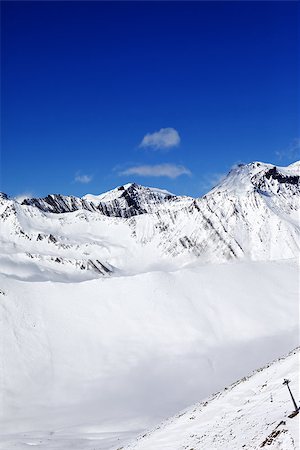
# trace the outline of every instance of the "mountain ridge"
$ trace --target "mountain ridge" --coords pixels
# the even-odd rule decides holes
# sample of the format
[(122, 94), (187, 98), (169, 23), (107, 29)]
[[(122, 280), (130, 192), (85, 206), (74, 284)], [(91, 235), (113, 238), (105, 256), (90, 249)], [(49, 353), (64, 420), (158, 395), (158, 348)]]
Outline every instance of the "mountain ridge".
[[(300, 161), (297, 161), (287, 166), (277, 166), (272, 164), (255, 161), (247, 164), (239, 164), (235, 166), (229, 171), (228, 175), (221, 180), (222, 181), (201, 197), (196, 197), (177, 195), (171, 193), (163, 189), (144, 186), (133, 182), (118, 186), (111, 190), (98, 195), (90, 194), (86, 194), (80, 198), (72, 195), (54, 194), (49, 194), (45, 197), (40, 197), (26, 198), (22, 200), (21, 204), (28, 205), (33, 205), (43, 209), (42, 201), (46, 202), (51, 208), (51, 204), (56, 197), (59, 199), (68, 199), (73, 204), (73, 208), (70, 208), (71, 205), (65, 205), (65, 212), (63, 208), (55, 210), (47, 209), (48, 212), (57, 212), (57, 213), (74, 211), (79, 205), (84, 209), (89, 209), (88, 204), (93, 203), (94, 207), (90, 206), (91, 210), (96, 210), (98, 205), (98, 210), (102, 199), (110, 201), (119, 197), (124, 196), (124, 193), (129, 191), (131, 193), (138, 190), (147, 191), (151, 194), (156, 193), (160, 194), (160, 197), (168, 197), (166, 199), (186, 197), (192, 199), (196, 199), (204, 197), (225, 184), (226, 188), (230, 183), (224, 181), (230, 179), (235, 173), (250, 169), (249, 172), (254, 169), (254, 175), (262, 171), (268, 180), (271, 178), (295, 185), (299, 184), (300, 176)], [(2, 193), (3, 196), (8, 197), (6, 193)], [(76, 205), (80, 199), (82, 203)], [(261, 171), (256, 169), (261, 166)], [(117, 191), (122, 194), (116, 195)], [(45, 204), (44, 207), (49, 208)]]
[[(178, 268), (198, 260), (202, 263), (218, 263), (233, 260), (270, 260), (294, 258), (299, 254), (299, 211), (300, 187), (297, 163), (284, 168), (257, 162), (246, 165), (240, 165), (231, 170), (225, 179), (205, 195), (199, 198), (181, 197), (159, 189), (144, 187), (131, 182), (98, 196), (88, 194), (81, 198), (72, 196), (50, 195), (44, 198), (25, 199), (21, 203), (3, 194), (0, 198), (0, 221), (2, 225), (0, 238), (6, 250), (1, 257), (7, 262), (14, 253), (25, 265), (28, 257), (40, 276), (51, 277), (73, 275), (81, 280), (86, 277), (115, 275), (153, 270), (163, 264), (169, 267)], [(41, 265), (45, 270), (40, 272)]]

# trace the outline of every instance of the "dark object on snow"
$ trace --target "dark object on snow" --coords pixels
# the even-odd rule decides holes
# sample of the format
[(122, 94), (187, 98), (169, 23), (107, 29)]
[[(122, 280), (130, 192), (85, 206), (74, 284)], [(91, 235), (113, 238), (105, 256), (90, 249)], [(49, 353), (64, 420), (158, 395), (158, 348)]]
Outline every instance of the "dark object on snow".
[(286, 379), (285, 378), (283, 384), (286, 385), (287, 385), (287, 387), (291, 396), (294, 407), (294, 412), (288, 417), (293, 417), (299, 413), (299, 407), (297, 405), (290, 388), (289, 386), (290, 380)]

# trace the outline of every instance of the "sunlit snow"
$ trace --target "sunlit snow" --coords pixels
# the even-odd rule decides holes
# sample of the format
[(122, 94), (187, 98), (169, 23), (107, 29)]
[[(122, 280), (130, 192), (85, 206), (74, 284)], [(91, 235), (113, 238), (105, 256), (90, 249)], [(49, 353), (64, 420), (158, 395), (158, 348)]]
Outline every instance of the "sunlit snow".
[[(101, 195), (81, 198), (52, 195), (42, 199), (27, 199), (21, 203), (4, 195), (0, 195), (0, 296), (1, 314), (0, 377), (2, 396), (1, 401), (0, 448), (4, 450), (34, 448), (107, 450), (122, 447), (142, 431), (157, 424), (161, 420), (223, 388), (273, 359), (285, 354), (298, 345), (298, 328), (299, 178), (297, 164), (282, 169), (261, 162), (235, 168), (222, 183), (202, 198), (179, 197), (159, 189), (147, 188), (131, 183)], [(169, 433), (163, 437), (172, 447), (144, 447), (148, 450), (176, 449), (180, 443), (177, 427), (174, 436)], [(212, 437), (213, 412), (200, 426)], [(270, 384), (280, 382), (276, 378), (290, 375), (281, 370), (268, 375)], [(251, 396), (241, 391), (239, 401), (244, 402)], [(197, 442), (187, 440), (189, 446), (198, 450)], [(227, 447), (208, 445), (204, 450)]]

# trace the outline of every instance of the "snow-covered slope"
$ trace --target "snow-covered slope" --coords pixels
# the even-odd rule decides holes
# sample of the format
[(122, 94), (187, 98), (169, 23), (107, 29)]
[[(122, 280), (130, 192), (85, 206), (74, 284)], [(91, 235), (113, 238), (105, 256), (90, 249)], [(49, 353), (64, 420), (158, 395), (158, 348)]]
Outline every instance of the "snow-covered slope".
[(144, 433), (137, 441), (124, 448), (130, 450), (180, 450), (184, 449), (195, 450), (244, 450), (264, 448), (268, 449), (295, 450), (299, 449), (299, 416), (289, 417), (295, 409), (287, 389), (283, 382), (284, 378), (290, 379), (290, 385), (299, 407), (299, 350), (295, 350), (287, 356), (268, 365), (256, 372), (251, 376), (245, 377), (224, 390), (210, 397), (164, 422), (152, 431)]
[(298, 345), (298, 267), (295, 259), (299, 250), (299, 177), (297, 165), (281, 168), (261, 163), (253, 163), (233, 170), (223, 182), (202, 198), (179, 197), (160, 190), (129, 184), (99, 196), (88, 195), (83, 198), (56, 196), (19, 202), (4, 195), (0, 195), (0, 313), (1, 339), (0, 344), (1, 427), (0, 449), (25, 449), (32, 444), (64, 450), (69, 448), (107, 450), (123, 435), (127, 437), (221, 388), (259, 366)]
[[(189, 267), (175, 271), (157, 271), (133, 276), (100, 278), (79, 283), (39, 282), (24, 281), (5, 276), (0, 276), (1, 334), (0, 357), (1, 362), (0, 381), (2, 395), (0, 412), (3, 449), (26, 449), (23, 435), (29, 436), (25, 442), (31, 442), (36, 433), (42, 437), (43, 445), (53, 439), (59, 449), (73, 448), (71, 436), (81, 436), (79, 449), (105, 449), (110, 447), (105, 440), (105, 432), (114, 431), (116, 438), (121, 437), (121, 430), (137, 434), (136, 430), (145, 428), (220, 389), (251, 371), (295, 347), (298, 342), (298, 267), (293, 261), (221, 264)], [(101, 437), (103, 444), (95, 443)], [(66, 432), (69, 440), (64, 442)]]

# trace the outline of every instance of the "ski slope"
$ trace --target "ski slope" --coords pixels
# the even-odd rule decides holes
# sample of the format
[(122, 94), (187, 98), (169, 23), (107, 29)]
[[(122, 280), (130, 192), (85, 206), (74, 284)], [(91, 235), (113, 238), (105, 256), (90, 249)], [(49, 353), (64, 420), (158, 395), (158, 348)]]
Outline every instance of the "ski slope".
[(124, 450), (179, 450), (183, 449), (204, 450), (246, 450), (263, 448), (268, 449), (295, 450), (299, 449), (299, 414), (293, 418), (289, 417), (295, 409), (287, 389), (282, 383), (285, 378), (291, 379), (290, 386), (299, 405), (299, 350), (295, 350), (284, 358), (278, 360), (256, 372), (251, 376), (245, 377), (224, 390), (193, 406), (164, 422), (153, 430), (145, 433), (132, 444), (124, 448)]
[[(62, 443), (58, 434), (72, 430), (78, 437), (78, 428), (97, 430), (97, 436), (104, 436), (105, 432), (114, 430), (114, 440), (121, 436), (121, 431), (133, 434), (220, 389), (297, 345), (298, 337), (298, 267), (295, 261), (278, 262), (254, 262), (196, 266), (171, 272), (160, 271), (132, 276), (103, 278), (77, 283), (40, 282), (22, 281), (3, 276), (0, 280), (1, 298), (1, 383), (2, 389), (1, 426), (3, 449), (14, 448), (23, 449), (23, 433), (30, 437), (40, 432), (44, 446), (48, 439), (58, 439), (58, 449), (71, 448), (73, 440)], [(83, 448), (95, 448), (95, 443), (88, 433)], [(103, 442), (99, 449), (111, 448)]]

